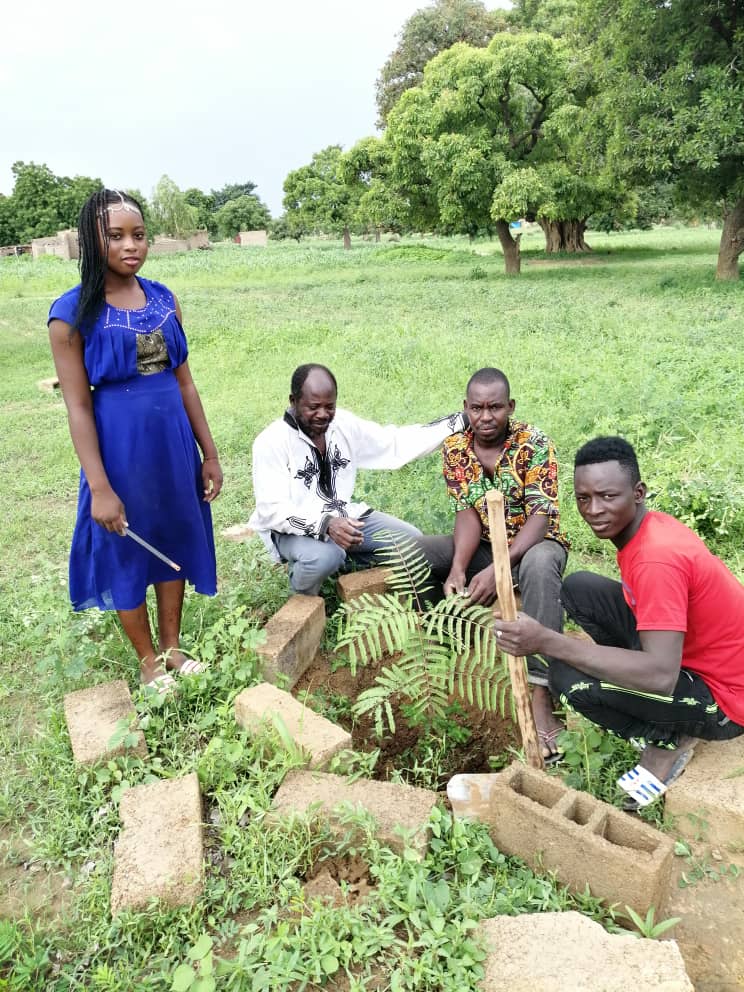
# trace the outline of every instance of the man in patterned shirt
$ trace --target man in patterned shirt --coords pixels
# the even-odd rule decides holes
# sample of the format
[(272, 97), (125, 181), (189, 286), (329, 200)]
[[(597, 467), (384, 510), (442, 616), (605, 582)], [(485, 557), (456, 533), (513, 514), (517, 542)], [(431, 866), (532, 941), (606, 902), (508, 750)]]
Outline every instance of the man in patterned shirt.
[[(562, 624), (560, 590), (569, 544), (560, 527), (558, 503), (558, 474), (554, 443), (538, 429), (511, 418), (515, 408), (506, 374), (495, 368), (485, 368), (476, 372), (468, 382), (464, 407), (471, 427), (446, 438), (443, 445), (443, 471), (450, 502), (456, 513), (453, 536), (422, 537), (418, 542), (427, 557), (434, 578), (442, 584), (444, 595), (465, 594), (473, 604), (490, 605), (497, 598), (485, 494), (491, 489), (500, 489), (505, 499), (506, 529), (514, 584), (519, 586), (524, 612), (549, 628), (560, 632)], [(545, 760), (558, 759), (555, 738), (564, 727), (554, 714), (554, 704), (547, 685), (547, 663), (538, 656), (528, 656), (528, 679), (533, 685), (533, 710)]]

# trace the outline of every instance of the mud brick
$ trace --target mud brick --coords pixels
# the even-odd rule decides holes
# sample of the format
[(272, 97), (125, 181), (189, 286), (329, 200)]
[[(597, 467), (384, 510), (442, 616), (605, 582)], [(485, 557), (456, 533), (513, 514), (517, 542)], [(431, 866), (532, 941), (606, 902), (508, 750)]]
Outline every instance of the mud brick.
[(265, 625), (266, 641), (257, 650), (261, 663), (262, 676), (269, 682), (276, 683), (281, 679), (289, 690), (293, 687), (315, 658), (325, 630), (325, 603), (322, 597), (315, 596), (293, 595)]
[(142, 756), (148, 754), (145, 740), (141, 731), (136, 731), (137, 743), (134, 748), (126, 749), (123, 743), (112, 749), (108, 744), (116, 730), (118, 721), (124, 718), (133, 719), (136, 715), (127, 683), (123, 679), (68, 693), (64, 698), (64, 711), (75, 761), (87, 765), (124, 753), (132, 753)]
[(110, 910), (115, 914), (124, 909), (142, 909), (153, 897), (172, 907), (191, 904), (200, 897), (203, 886), (203, 846), (201, 797), (196, 773), (180, 778), (160, 781), (125, 790), (120, 801), (120, 815), (122, 830), (115, 846)]
[(726, 851), (727, 856), (739, 861), (744, 861), (744, 735), (728, 741), (698, 743), (693, 758), (682, 776), (669, 789), (665, 798), (665, 815), (673, 820), (675, 833), (692, 839), (700, 838), (707, 844)]
[(334, 808), (343, 803), (362, 807), (373, 816), (378, 826), (377, 837), (394, 850), (402, 852), (404, 845), (397, 828), (401, 828), (408, 833), (413, 832), (411, 845), (422, 857), (428, 845), (427, 821), (438, 799), (435, 792), (402, 784), (364, 780), (350, 781), (342, 776), (318, 772), (295, 770), (288, 773), (274, 798), (273, 810), (282, 816), (292, 812), (306, 812), (315, 805), (329, 819), (340, 839), (347, 831), (333, 815)]
[(319, 768), (326, 764), (336, 753), (351, 746), (352, 740), (350, 734), (302, 704), (289, 693), (281, 690), (269, 683), (262, 683), (242, 691), (235, 700), (235, 714), (237, 722), (249, 731), (257, 731), (264, 727), (270, 727), (279, 718), (297, 747), (306, 753), (311, 768)]
[(387, 583), (391, 574), (390, 569), (379, 567), (349, 573), (340, 576), (337, 581), (337, 588), (339, 597), (342, 601), (349, 602), (364, 594), (383, 594), (388, 591)]
[(254, 536), (256, 532), (246, 523), (229, 526), (221, 530), (220, 534), (224, 539), (236, 542), (246, 542)]
[(630, 934), (608, 934), (598, 923), (572, 911), (571, 912), (501, 916), (482, 922), (479, 928), (490, 950), (484, 963), (485, 975), (480, 985), (483, 992), (626, 992), (630, 990), (646, 990), (656, 992), (695, 992), (675, 941), (642, 939)]

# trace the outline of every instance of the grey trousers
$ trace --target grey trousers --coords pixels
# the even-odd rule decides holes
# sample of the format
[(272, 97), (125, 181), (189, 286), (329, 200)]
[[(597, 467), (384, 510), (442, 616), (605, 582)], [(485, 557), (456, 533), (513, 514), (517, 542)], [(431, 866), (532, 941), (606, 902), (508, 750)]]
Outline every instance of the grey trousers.
[[(546, 539), (528, 549), (518, 564), (512, 568), (512, 578), (521, 595), (522, 610), (548, 628), (558, 631), (562, 630), (563, 614), (560, 598), (562, 577), (567, 558), (567, 551), (555, 541)], [(454, 541), (452, 536), (437, 535), (420, 537), (417, 542), (427, 559), (435, 581), (434, 600), (439, 599), (443, 595), (442, 586), (450, 571), (454, 555)], [(470, 581), (476, 573), (494, 564), (490, 544), (481, 541), (466, 571), (466, 580)], [(544, 686), (548, 686), (548, 662), (540, 656), (527, 656), (528, 679), (531, 683)]]
[(294, 592), (309, 595), (318, 595), (324, 579), (350, 566), (369, 567), (375, 564), (375, 552), (390, 546), (390, 541), (378, 533), (383, 530), (410, 537), (421, 538), (421, 531), (406, 522), (387, 514), (373, 510), (363, 520), (363, 543), (350, 554), (330, 539), (325, 541), (308, 537), (272, 532), (272, 539), (281, 557), (289, 564), (290, 586)]

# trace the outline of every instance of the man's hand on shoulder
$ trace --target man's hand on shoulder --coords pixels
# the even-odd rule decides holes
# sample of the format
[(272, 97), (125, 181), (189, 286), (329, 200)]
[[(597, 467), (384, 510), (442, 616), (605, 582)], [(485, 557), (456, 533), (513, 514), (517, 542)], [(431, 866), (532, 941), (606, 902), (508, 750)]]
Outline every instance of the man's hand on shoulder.
[(327, 529), (327, 534), (330, 539), (340, 547), (345, 550), (352, 550), (363, 543), (363, 522), (344, 517), (333, 517), (330, 522)]
[(470, 602), (474, 604), (487, 606), (492, 604), (496, 598), (496, 590), (494, 570), (492, 566), (487, 566), (473, 577), (468, 586), (468, 593)]

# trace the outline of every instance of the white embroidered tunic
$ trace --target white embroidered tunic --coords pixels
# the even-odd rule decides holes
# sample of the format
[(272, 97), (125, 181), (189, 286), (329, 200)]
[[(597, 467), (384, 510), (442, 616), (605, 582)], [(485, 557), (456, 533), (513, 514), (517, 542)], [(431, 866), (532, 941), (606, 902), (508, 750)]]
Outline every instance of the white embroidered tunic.
[(261, 537), (275, 560), (280, 560), (271, 538), (271, 531), (327, 540), (327, 529), (332, 517), (360, 518), (371, 509), (366, 503), (352, 501), (357, 469), (396, 469), (435, 450), (448, 435), (464, 429), (465, 422), (463, 413), (454, 414), (426, 425), (384, 426), (358, 417), (346, 410), (338, 408), (326, 434), (326, 452), (323, 457), (314, 444), (299, 428), (289, 412), (262, 431), (253, 443), (253, 479), (256, 508), (248, 523)]

